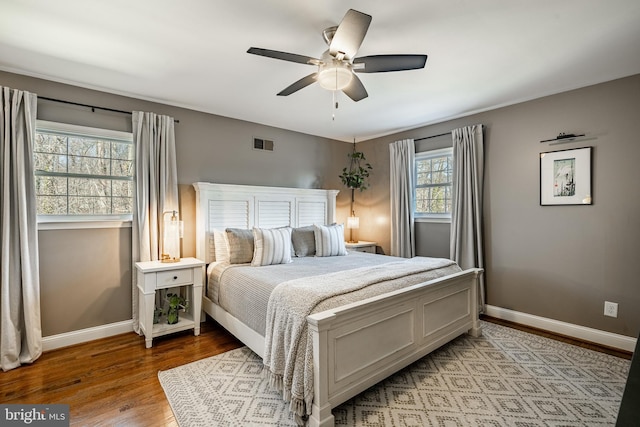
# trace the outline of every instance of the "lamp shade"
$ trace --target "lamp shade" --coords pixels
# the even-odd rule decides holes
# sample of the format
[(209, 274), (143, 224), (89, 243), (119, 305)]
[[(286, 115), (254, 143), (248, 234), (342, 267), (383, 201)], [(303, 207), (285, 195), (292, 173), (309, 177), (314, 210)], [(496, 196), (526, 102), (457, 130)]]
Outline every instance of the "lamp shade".
[(358, 229), (359, 227), (359, 217), (353, 216), (349, 216), (347, 219), (347, 228), (350, 229)]
[(162, 238), (163, 246), (161, 257), (161, 262), (176, 262), (180, 261), (180, 239), (183, 234), (183, 222), (178, 219), (176, 210), (171, 212), (166, 212), (165, 214), (170, 213), (172, 214), (169, 219), (164, 221), (163, 228), (163, 234)]

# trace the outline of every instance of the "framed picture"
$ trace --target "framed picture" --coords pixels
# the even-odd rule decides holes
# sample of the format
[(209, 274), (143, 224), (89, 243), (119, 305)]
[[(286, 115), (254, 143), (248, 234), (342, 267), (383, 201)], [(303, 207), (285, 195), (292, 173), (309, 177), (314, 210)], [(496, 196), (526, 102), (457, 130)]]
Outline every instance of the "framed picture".
[(582, 148), (540, 153), (540, 205), (592, 205), (592, 192), (591, 187), (592, 183), (591, 170), (592, 146)]

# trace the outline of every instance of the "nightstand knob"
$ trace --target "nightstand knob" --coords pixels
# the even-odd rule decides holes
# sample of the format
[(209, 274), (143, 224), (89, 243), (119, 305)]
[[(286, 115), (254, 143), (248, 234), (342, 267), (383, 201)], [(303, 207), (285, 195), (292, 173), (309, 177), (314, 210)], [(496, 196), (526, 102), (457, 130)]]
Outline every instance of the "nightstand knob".
[(178, 277), (177, 276), (173, 276), (173, 280), (177, 280)]

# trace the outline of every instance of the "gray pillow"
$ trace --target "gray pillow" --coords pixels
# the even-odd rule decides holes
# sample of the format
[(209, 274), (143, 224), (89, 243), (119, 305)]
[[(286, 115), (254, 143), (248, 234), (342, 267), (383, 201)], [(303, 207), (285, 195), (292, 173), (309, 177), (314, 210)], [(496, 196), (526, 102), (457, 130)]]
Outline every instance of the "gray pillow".
[(229, 264), (238, 264), (251, 263), (254, 251), (254, 238), (252, 230), (246, 229), (227, 228), (226, 231), (229, 253)]
[(295, 256), (298, 257), (314, 256), (316, 252), (314, 229), (313, 225), (304, 227), (293, 228), (291, 237)]

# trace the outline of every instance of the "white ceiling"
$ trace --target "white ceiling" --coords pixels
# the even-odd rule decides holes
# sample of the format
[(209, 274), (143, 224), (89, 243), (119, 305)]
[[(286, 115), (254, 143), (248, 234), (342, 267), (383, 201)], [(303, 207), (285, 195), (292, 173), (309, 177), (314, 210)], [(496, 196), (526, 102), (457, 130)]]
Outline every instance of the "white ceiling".
[[(640, 0), (405, 0), (401, 1), (279, 0), (132, 0), (0, 0), (0, 69), (187, 108), (344, 141), (363, 140), (614, 79), (640, 73)], [(332, 121), (332, 93), (315, 84), (284, 98), (275, 93), (316, 70), (311, 66), (246, 54), (247, 49), (252, 46), (317, 57), (327, 48), (320, 33), (327, 27), (338, 24), (349, 7), (373, 15), (371, 25), (357, 56), (400, 53), (429, 55), (425, 69), (390, 73), (359, 74), (370, 96), (356, 104), (340, 92), (338, 109)]]

